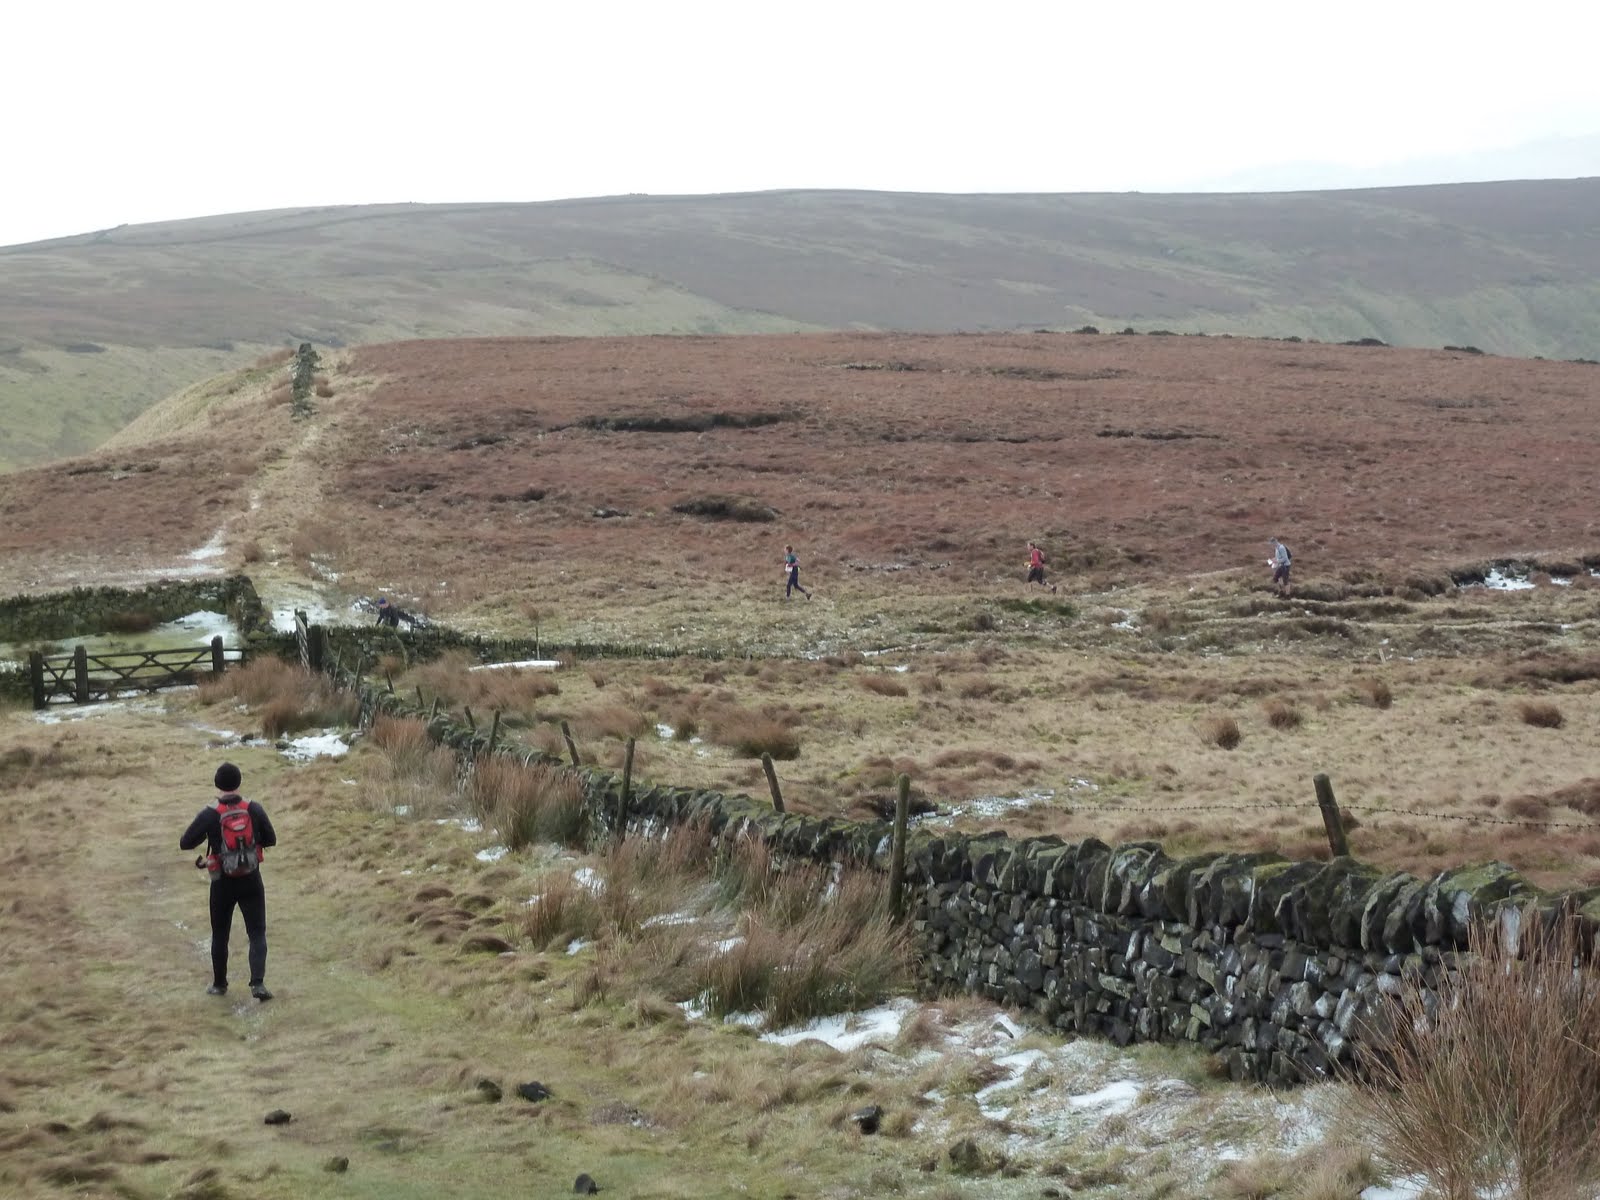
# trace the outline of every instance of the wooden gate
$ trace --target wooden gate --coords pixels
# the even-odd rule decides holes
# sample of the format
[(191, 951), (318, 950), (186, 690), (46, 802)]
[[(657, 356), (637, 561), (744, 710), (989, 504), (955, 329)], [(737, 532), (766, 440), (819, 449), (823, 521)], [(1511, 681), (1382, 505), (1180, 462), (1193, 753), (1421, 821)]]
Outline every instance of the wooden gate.
[(29, 660), (33, 707), (40, 710), (58, 699), (82, 704), (111, 699), (130, 693), (144, 693), (196, 683), (202, 674), (220, 674), (225, 670), (229, 652), (242, 662), (245, 649), (228, 650), (220, 636), (213, 638), (208, 646), (169, 650), (112, 652), (91, 654), (80, 644), (71, 656), (47, 656), (33, 651)]

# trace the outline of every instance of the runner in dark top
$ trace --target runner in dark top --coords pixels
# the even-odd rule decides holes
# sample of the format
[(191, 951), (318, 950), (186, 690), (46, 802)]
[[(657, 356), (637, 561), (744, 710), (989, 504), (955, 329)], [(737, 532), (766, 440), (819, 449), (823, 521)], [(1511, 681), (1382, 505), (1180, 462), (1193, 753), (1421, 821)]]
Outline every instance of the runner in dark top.
[(785, 551), (784, 568), (786, 577), (785, 600), (791, 598), (792, 592), (798, 590), (809, 600), (810, 592), (799, 583), (799, 562), (792, 545), (785, 545)]
[[(217, 802), (201, 810), (180, 838), (180, 849), (188, 851), (207, 843), (208, 854), (196, 862), (211, 869), (209, 904), (213, 982), (207, 994), (224, 995), (228, 987), (228, 953), (233, 911), (236, 906), (242, 915), (249, 942), (250, 991), (253, 997), (263, 1002), (273, 997), (263, 984), (267, 953), (265, 893), (259, 867), (242, 877), (223, 876), (215, 866), (222, 849), (222, 827), (218, 804), (238, 805), (241, 773), (235, 764), (224, 762), (215, 773), (214, 782), (220, 794)], [(264, 808), (253, 800), (247, 803), (256, 845), (263, 850), (277, 844), (275, 832)]]

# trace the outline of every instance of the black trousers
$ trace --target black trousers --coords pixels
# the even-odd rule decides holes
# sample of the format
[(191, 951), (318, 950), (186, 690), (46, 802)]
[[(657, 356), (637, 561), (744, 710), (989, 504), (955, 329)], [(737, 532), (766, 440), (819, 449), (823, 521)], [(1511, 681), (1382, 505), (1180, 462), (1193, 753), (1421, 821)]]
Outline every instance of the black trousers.
[(212, 934), (211, 954), (215, 986), (226, 987), (230, 934), (234, 908), (241, 912), (249, 944), (248, 954), (251, 986), (263, 983), (267, 953), (265, 892), (260, 870), (239, 878), (219, 877), (210, 883), (209, 908)]

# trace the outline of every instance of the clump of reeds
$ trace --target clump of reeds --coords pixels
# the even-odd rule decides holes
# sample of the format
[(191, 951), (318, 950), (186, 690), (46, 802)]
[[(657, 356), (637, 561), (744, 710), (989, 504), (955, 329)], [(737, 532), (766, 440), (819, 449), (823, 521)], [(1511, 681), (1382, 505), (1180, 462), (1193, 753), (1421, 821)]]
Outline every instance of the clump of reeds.
[(1297, 728), (1302, 724), (1303, 719), (1301, 711), (1292, 701), (1278, 696), (1264, 702), (1263, 709), (1268, 723), (1272, 728), (1285, 731)]
[(390, 811), (402, 810), (411, 817), (433, 816), (448, 809), (454, 800), (456, 764), (455, 752), (448, 747), (435, 744), (428, 734), (426, 723), (419, 719), (380, 715), (374, 720), (368, 742), (382, 753), (369, 761), (366, 796), (373, 806)]
[(219, 674), (204, 676), (198, 685), (201, 699), (208, 704), (230, 699), (244, 704), (260, 716), (266, 736), (273, 737), (300, 729), (344, 725), (354, 721), (359, 703), (354, 695), (336, 690), (327, 678), (308, 671), (296, 664), (270, 656), (261, 656)]
[(1552, 702), (1527, 700), (1518, 704), (1518, 712), (1522, 722), (1535, 727), (1553, 729), (1560, 728), (1564, 723), (1564, 717), (1559, 707)]
[(759, 758), (764, 752), (781, 761), (799, 757), (801, 743), (798, 732), (789, 721), (765, 712), (728, 706), (713, 717), (711, 735), (716, 742), (729, 748), (740, 757)]
[(465, 788), (468, 805), (485, 826), (494, 829), (512, 851), (541, 841), (573, 846), (583, 844), (587, 829), (587, 816), (581, 784), (567, 768), (540, 762), (528, 764), (504, 754), (481, 757), (472, 769)]
[(1414, 984), (1400, 996), (1380, 1029), (1368, 1032), (1351, 1102), (1381, 1162), (1396, 1172), (1423, 1177), (1446, 1200), (1492, 1195), (1544, 1200), (1593, 1195), (1600, 1182), (1600, 968), (1591, 931), (1575, 916), (1552, 916), (1530, 909), (1508, 911), (1471, 931), (1468, 953), (1440, 983), (1435, 997)]
[(1222, 715), (1215, 715), (1201, 722), (1199, 729), (1200, 737), (1204, 743), (1226, 750), (1234, 749), (1241, 743), (1242, 735), (1236, 720), (1232, 716)]

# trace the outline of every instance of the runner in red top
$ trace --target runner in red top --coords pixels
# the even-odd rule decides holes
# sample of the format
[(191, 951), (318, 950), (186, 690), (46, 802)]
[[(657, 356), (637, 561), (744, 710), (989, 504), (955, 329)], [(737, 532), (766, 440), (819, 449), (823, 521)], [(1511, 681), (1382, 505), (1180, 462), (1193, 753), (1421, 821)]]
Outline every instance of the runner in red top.
[(1046, 583), (1045, 574), (1045, 560), (1041, 549), (1034, 542), (1028, 541), (1028, 570), (1026, 583), (1036, 583), (1043, 587), (1047, 587), (1053, 594), (1056, 590), (1056, 586)]

